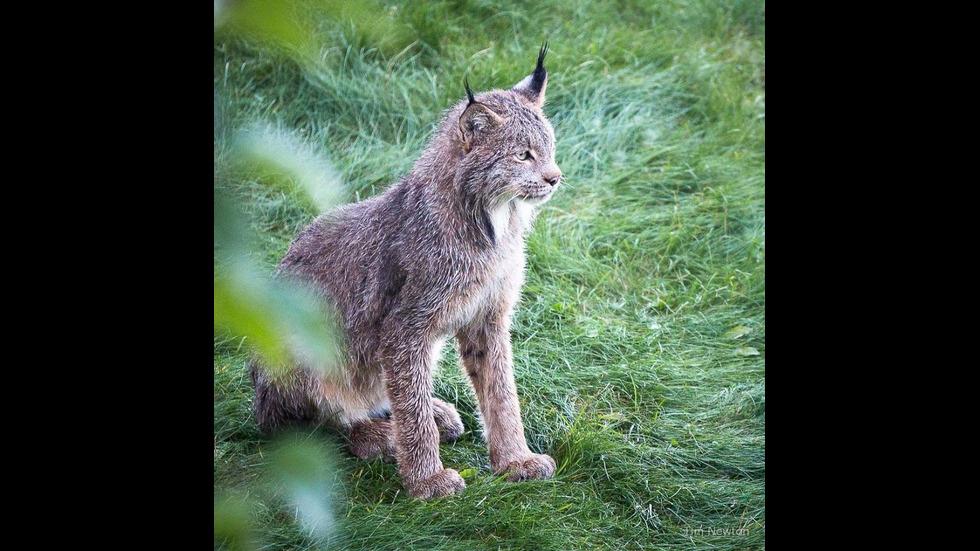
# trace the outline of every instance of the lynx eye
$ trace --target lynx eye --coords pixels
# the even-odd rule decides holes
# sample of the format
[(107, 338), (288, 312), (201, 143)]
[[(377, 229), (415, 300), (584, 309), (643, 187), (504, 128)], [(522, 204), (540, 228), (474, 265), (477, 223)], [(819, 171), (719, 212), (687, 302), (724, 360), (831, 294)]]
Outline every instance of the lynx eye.
[(529, 160), (533, 160), (534, 158), (530, 151), (526, 151), (516, 156), (520, 159), (518, 160), (524, 161)]

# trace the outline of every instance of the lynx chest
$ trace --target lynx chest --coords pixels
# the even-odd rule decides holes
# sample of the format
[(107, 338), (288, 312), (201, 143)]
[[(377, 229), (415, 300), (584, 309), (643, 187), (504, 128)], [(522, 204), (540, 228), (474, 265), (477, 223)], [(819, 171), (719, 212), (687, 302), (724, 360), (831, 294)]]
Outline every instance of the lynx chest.
[(461, 328), (469, 324), (486, 318), (491, 313), (495, 312), (509, 315), (520, 296), (520, 290), (524, 280), (525, 259), (522, 242), (510, 250), (502, 251), (500, 255), (476, 273), (464, 274), (472, 277), (461, 279), (451, 290), (440, 317), (440, 333), (444, 335), (452, 335)]

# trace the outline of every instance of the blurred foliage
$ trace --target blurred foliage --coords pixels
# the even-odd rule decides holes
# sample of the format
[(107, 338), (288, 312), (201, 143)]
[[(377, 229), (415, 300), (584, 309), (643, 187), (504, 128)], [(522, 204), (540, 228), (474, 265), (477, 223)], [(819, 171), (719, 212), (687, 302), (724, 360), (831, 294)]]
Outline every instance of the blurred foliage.
[[(214, 328), (216, 334), (227, 334), (242, 337), (261, 358), (274, 375), (281, 375), (292, 359), (301, 359), (309, 365), (325, 370), (335, 365), (339, 348), (335, 336), (330, 309), (311, 290), (286, 280), (273, 280), (262, 272), (251, 258), (249, 244), (256, 240), (242, 220), (243, 216), (235, 201), (215, 189), (214, 194)], [(267, 148), (253, 158), (268, 168), (276, 165), (276, 148)], [(326, 205), (325, 198), (340, 194), (324, 192), (310, 197)]]
[(321, 41), (315, 39), (322, 24), (332, 22), (354, 31), (350, 34), (360, 37), (364, 44), (377, 49), (387, 55), (396, 53), (412, 43), (411, 27), (400, 23), (396, 18), (396, 10), (381, 10), (378, 5), (371, 2), (354, 2), (342, 0), (215, 0), (214, 27), (218, 29), (265, 43), (284, 51), (299, 61), (314, 60), (318, 54)]
[(256, 127), (241, 131), (236, 135), (232, 147), (232, 154), (245, 163), (244, 167), (251, 174), (272, 185), (279, 185), (285, 188), (298, 187), (312, 203), (317, 212), (324, 212), (340, 203), (343, 198), (343, 187), (340, 176), (324, 155), (307, 144), (296, 135), (270, 126)]
[[(290, 281), (269, 278), (256, 264), (254, 250), (258, 238), (246, 222), (241, 202), (214, 186), (214, 335), (241, 338), (259, 356), (272, 376), (284, 376), (296, 360), (325, 370), (337, 365), (337, 332), (330, 309), (310, 290)], [(307, 536), (320, 543), (330, 535), (335, 522), (331, 504), (336, 485), (329, 453), (312, 443), (295, 437), (279, 439), (270, 454), (265, 477), (267, 494), (261, 501), (250, 495), (214, 494), (214, 546), (256, 550), (260, 543), (251, 529), (257, 508), (279, 501), (287, 502)], [(302, 63), (316, 50), (311, 43), (315, 22), (327, 17), (357, 27), (364, 36), (372, 37), (384, 44), (400, 45), (400, 33), (375, 9), (366, 4), (331, 1), (275, 1), (247, 0), (235, 2), (214, 0), (214, 22), (216, 41), (219, 31), (264, 42)], [(234, 131), (231, 142), (214, 156), (240, 168), (242, 175), (256, 176), (268, 185), (300, 190), (319, 213), (338, 205), (344, 197), (342, 181), (325, 156), (294, 135), (267, 125)], [(215, 143), (225, 145), (226, 124), (219, 106), (221, 93), (215, 88)], [(315, 9), (317, 17), (302, 17)]]
[(251, 550), (259, 548), (252, 528), (252, 521), (254, 505), (252, 501), (242, 496), (224, 495), (219, 497), (216, 493), (214, 504), (214, 538), (215, 548), (224, 545), (234, 549)]
[[(287, 281), (268, 279), (252, 260), (251, 246), (257, 239), (243, 220), (242, 210), (235, 200), (214, 189), (214, 328), (216, 333), (243, 337), (274, 374), (282, 374), (294, 356), (322, 369), (328, 369), (335, 364), (338, 347), (330, 321), (333, 317), (326, 306), (310, 291)], [(238, 131), (226, 153), (246, 173), (257, 174), (270, 185), (298, 188), (321, 213), (339, 203), (344, 195), (341, 180), (326, 158), (295, 136), (268, 126)], [(215, 2), (215, 27), (226, 26), (234, 32), (244, 33), (283, 47), (287, 53), (302, 51), (311, 31), (303, 27), (297, 12), (301, 9), (311, 9), (317, 2), (266, 2), (247, 0), (233, 3)], [(226, 130), (220, 127), (218, 103), (219, 92), (215, 90), (215, 135)], [(342, 13), (334, 3), (320, 2), (326, 13)]]
[(264, 466), (261, 481), (252, 493), (230, 492), (215, 493), (214, 502), (214, 546), (248, 551), (258, 549), (264, 544), (253, 529), (255, 517), (266, 512), (286, 509), (294, 515), (304, 536), (317, 544), (327, 543), (334, 530), (336, 519), (332, 504), (343, 499), (342, 486), (337, 479), (336, 452), (314, 442), (301, 433), (281, 435), (272, 444)]
[(270, 477), (275, 493), (285, 499), (292, 506), (303, 529), (316, 540), (321, 542), (328, 538), (334, 527), (336, 520), (330, 504), (338, 498), (337, 494), (343, 489), (336, 477), (335, 457), (327, 452), (323, 447), (303, 438), (301, 433), (280, 438), (270, 454)]

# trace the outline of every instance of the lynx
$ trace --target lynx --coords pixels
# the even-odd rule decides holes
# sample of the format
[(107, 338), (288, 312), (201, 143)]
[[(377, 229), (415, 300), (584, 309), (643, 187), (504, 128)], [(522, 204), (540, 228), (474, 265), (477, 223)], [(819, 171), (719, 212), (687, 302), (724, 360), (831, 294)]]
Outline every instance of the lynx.
[(442, 466), (438, 443), (454, 441), (465, 430), (455, 406), (433, 397), (432, 375), (443, 343), (455, 337), (462, 364), (477, 397), (492, 470), (514, 481), (551, 478), (557, 466), (550, 456), (531, 452), (526, 443), (514, 376), (510, 335), (511, 318), (525, 277), (525, 236), (536, 215), (535, 207), (550, 199), (563, 176), (555, 161), (554, 130), (542, 111), (547, 83), (546, 44), (540, 50), (535, 70), (511, 89), (474, 94), (465, 82), (466, 97), (448, 111), (409, 174), (379, 195), (320, 216), (299, 234), (278, 266), (276, 277), (297, 279), (310, 285), (337, 310), (345, 342), (344, 367), (324, 375), (302, 364), (287, 377), (273, 379), (254, 358), (249, 369), (255, 387), (254, 414), (266, 432), (298, 422), (323, 423), (342, 429), (351, 452), (360, 458), (396, 459), (403, 484), (412, 497), (430, 498), (460, 493), (466, 484), (457, 471)]

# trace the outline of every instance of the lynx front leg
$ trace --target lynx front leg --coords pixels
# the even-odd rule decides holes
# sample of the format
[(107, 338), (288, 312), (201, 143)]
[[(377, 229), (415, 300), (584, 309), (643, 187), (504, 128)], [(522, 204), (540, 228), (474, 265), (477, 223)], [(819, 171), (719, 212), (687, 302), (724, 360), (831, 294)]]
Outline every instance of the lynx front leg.
[(508, 321), (503, 318), (490, 323), (465, 328), (457, 334), (463, 366), (476, 392), (483, 421), (493, 471), (498, 474), (509, 473), (508, 480), (513, 481), (550, 478), (554, 474), (556, 466), (554, 460), (548, 455), (531, 453), (526, 443), (513, 371), (513, 364)]
[(433, 387), (431, 374), (435, 343), (419, 339), (415, 342), (406, 339), (406, 335), (392, 335), (383, 357), (388, 396), (391, 404), (397, 445), (397, 461), (404, 485), (411, 496), (424, 499), (460, 493), (465, 487), (465, 482), (456, 470), (444, 468), (439, 457), (440, 432), (436, 422), (432, 394)]

